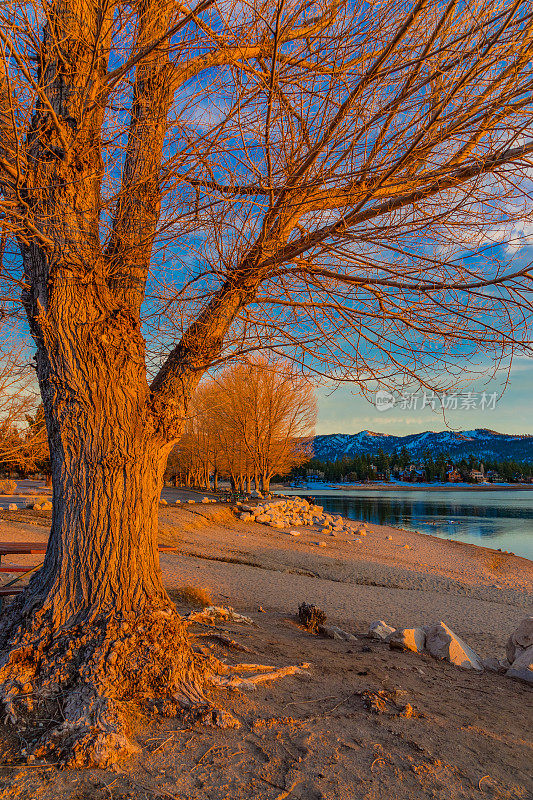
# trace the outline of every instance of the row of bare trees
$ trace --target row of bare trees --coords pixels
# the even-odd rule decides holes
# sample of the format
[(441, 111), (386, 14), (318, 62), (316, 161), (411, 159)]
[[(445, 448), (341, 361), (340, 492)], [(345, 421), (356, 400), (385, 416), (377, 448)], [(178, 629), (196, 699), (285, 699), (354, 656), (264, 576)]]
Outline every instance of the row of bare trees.
[(43, 406), (39, 404), (34, 378), (27, 367), (29, 353), (26, 346), (15, 339), (0, 346), (0, 473), (16, 472), (21, 476), (32, 472), (49, 470), (49, 454)]
[(287, 474), (291, 468), (307, 461), (311, 455), (311, 436), (316, 419), (316, 401), (308, 382), (295, 374), (287, 361), (257, 360), (251, 363), (234, 365), (202, 383), (194, 398), (182, 439), (169, 458), (166, 477), (181, 483), (209, 488), (213, 477), (213, 488), (217, 490), (219, 477), (228, 478), (234, 490), (250, 492), (253, 480), (255, 488), (268, 493), (271, 476)]

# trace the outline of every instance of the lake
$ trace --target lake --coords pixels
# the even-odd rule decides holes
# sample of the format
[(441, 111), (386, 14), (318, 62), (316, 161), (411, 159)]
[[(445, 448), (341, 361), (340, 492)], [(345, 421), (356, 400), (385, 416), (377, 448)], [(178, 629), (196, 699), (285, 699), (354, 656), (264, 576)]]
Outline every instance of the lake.
[(507, 551), (533, 560), (533, 491), (523, 490), (497, 490), (491, 491), (459, 490), (431, 491), (403, 489), (395, 490), (366, 489), (360, 490), (329, 490), (311, 485), (306, 490), (286, 490), (285, 494), (295, 494), (311, 496), (328, 511), (351, 519), (362, 520), (372, 523), (400, 527), (440, 537)]

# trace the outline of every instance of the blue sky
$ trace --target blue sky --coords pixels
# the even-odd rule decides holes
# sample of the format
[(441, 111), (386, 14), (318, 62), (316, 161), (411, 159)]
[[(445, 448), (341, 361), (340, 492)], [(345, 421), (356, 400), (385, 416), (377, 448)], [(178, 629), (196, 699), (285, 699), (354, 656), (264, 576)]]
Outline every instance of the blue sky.
[[(509, 383), (503, 395), (495, 401), (491, 396), (495, 391), (500, 396), (504, 381), (504, 375), (489, 382), (480, 382), (463, 390), (473, 392), (470, 398), (457, 398), (457, 410), (447, 410), (445, 421), (442, 412), (432, 411), (426, 398), (426, 409), (419, 408), (424, 401), (419, 391), (415, 409), (401, 408), (397, 406), (385, 411), (377, 411), (375, 405), (360, 394), (354, 385), (345, 385), (335, 390), (322, 387), (316, 391), (319, 408), (319, 415), (316, 430), (317, 434), (340, 433), (355, 433), (364, 429), (396, 435), (404, 435), (429, 430), (439, 431), (448, 428), (456, 430), (469, 430), (477, 428), (488, 428), (504, 433), (533, 433), (533, 358), (516, 358), (513, 365)], [(484, 409), (481, 395), (482, 391), (486, 393)]]

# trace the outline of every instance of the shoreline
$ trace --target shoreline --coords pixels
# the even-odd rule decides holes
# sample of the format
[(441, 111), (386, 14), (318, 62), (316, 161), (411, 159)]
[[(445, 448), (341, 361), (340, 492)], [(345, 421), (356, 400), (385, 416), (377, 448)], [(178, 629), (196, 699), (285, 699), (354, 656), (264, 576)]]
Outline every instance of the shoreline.
[(366, 483), (364, 484), (323, 484), (311, 485), (307, 488), (285, 487), (274, 486), (273, 491), (279, 491), (308, 494), (314, 491), (318, 494), (330, 491), (335, 492), (363, 490), (404, 491), (476, 491), (480, 492), (495, 491), (533, 491), (533, 484), (498, 484), (490, 485), (468, 484), (428, 484), (394, 483), (390, 484), (378, 483)]

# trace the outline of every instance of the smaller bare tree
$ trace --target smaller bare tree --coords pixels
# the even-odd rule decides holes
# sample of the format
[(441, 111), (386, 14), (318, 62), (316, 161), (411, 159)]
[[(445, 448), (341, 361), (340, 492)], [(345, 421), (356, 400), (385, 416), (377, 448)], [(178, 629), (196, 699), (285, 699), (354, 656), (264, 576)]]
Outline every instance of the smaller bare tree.
[(295, 374), (287, 361), (262, 359), (246, 364), (238, 364), (227, 369), (202, 384), (193, 399), (183, 437), (169, 458), (167, 475), (179, 475), (186, 484), (210, 488), (211, 474), (216, 482), (219, 474), (229, 478), (233, 488), (250, 492), (253, 478), (256, 487), (268, 492), (272, 476), (286, 474), (294, 467), (308, 460), (312, 455), (311, 436), (316, 419), (316, 403), (313, 392), (308, 382)]
[(48, 458), (48, 447), (43, 407), (38, 405), (39, 399), (35, 378), (28, 366), (29, 354), (27, 346), (23, 343), (12, 341), (4, 347), (0, 347), (0, 471), (16, 471), (23, 474), (36, 469)]

